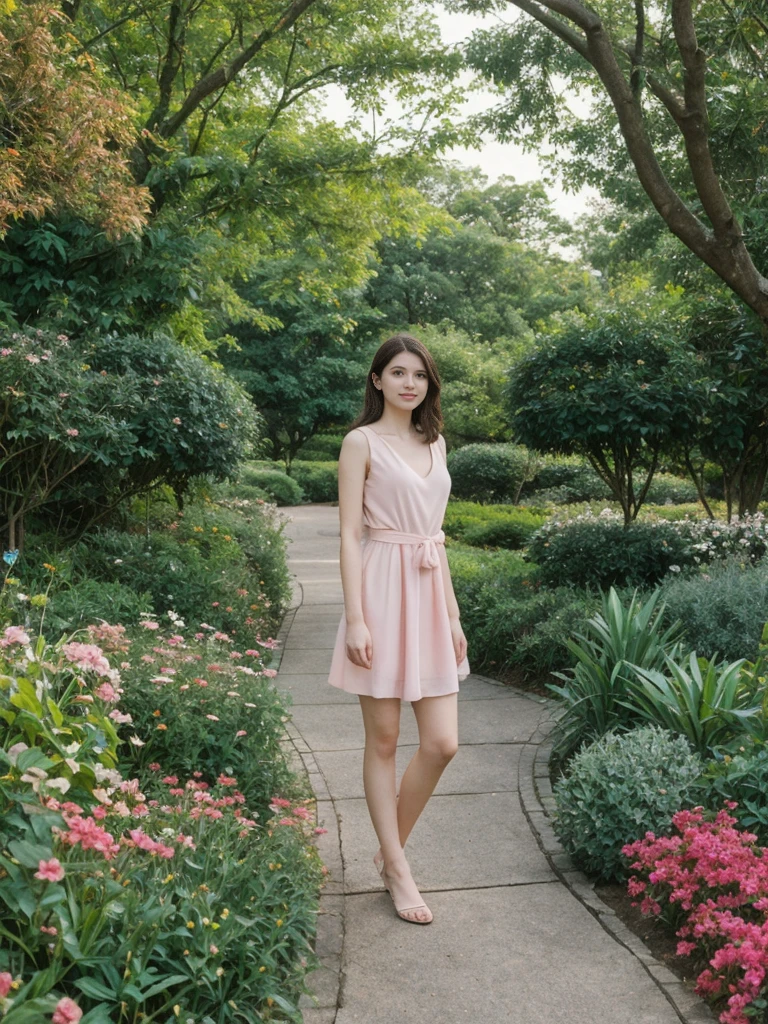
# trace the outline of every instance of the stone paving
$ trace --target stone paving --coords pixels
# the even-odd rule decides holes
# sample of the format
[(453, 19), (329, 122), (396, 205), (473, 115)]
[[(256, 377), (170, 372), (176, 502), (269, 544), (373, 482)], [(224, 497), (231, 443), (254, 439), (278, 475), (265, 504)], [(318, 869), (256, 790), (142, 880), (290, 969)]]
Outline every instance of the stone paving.
[[(435, 917), (430, 927), (417, 927), (399, 920), (371, 862), (378, 844), (365, 805), (362, 780), (363, 727), (357, 698), (327, 685), (327, 675), (343, 601), (339, 569), (338, 509), (330, 504), (288, 507), (289, 565), (294, 576), (294, 601), (281, 630), (282, 652), (275, 684), (290, 693), (293, 703), (290, 735), (310, 775), (318, 801), (319, 818), (328, 831), (318, 845), (331, 874), (322, 895), (317, 944), (322, 966), (311, 978), (315, 999), (304, 998), (304, 1024), (389, 1024), (402, 1021), (424, 1024), (659, 1024), (710, 1019), (693, 999), (693, 1017), (678, 1013), (664, 986), (656, 983), (639, 956), (616, 939), (562, 881), (543, 852), (521, 806), (518, 775), (521, 752), (545, 736), (550, 712), (545, 702), (473, 673), (460, 685), (460, 747), (408, 842), (408, 856), (416, 879)], [(402, 705), (398, 776), (416, 747), (417, 733), (410, 705)]]

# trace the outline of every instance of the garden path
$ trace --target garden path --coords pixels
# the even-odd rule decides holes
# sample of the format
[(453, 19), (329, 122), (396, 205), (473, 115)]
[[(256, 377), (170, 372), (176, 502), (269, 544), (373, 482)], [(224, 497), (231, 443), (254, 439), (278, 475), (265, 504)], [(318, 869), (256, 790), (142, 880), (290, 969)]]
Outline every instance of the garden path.
[[(527, 785), (519, 769), (524, 760), (530, 786), (532, 758), (525, 756), (545, 735), (549, 712), (540, 700), (473, 673), (460, 685), (460, 747), (408, 843), (409, 861), (435, 918), (430, 927), (416, 927), (397, 919), (371, 860), (378, 845), (364, 801), (361, 767), (363, 731), (358, 699), (326, 684), (332, 650), (343, 601), (338, 558), (338, 508), (329, 504), (288, 507), (289, 566), (294, 576), (294, 599), (280, 631), (281, 649), (276, 685), (292, 694), (291, 738), (309, 773), (317, 796), (319, 822), (329, 830), (318, 842), (330, 874), (321, 899), (317, 947), (323, 965), (310, 979), (316, 1002), (304, 997), (304, 1024), (390, 1024), (394, 1021), (445, 1024), (480, 1021), (489, 1024), (671, 1024), (682, 1020), (638, 956), (616, 940), (558, 877), (529, 825), (519, 787)], [(414, 751), (418, 735), (409, 705), (403, 707), (398, 763), (399, 775)]]

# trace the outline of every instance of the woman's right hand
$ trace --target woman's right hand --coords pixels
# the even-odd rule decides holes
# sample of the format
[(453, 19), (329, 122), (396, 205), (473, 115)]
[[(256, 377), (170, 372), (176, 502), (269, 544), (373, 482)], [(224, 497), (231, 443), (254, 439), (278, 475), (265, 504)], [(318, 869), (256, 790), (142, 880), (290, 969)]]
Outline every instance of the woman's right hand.
[(372, 659), (372, 641), (370, 633), (365, 623), (360, 623), (346, 626), (346, 655), (354, 664), (370, 670)]

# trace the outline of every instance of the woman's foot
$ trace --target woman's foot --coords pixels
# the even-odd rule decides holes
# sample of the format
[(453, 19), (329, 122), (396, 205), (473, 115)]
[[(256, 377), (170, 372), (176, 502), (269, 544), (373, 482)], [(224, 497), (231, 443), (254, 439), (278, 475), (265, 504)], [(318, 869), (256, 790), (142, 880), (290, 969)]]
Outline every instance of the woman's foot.
[(402, 919), (413, 923), (426, 925), (432, 922), (433, 915), (422, 899), (418, 889), (412, 877), (407, 864), (389, 871), (384, 868), (383, 860), (379, 860), (377, 866), (384, 884), (392, 898), (396, 912)]

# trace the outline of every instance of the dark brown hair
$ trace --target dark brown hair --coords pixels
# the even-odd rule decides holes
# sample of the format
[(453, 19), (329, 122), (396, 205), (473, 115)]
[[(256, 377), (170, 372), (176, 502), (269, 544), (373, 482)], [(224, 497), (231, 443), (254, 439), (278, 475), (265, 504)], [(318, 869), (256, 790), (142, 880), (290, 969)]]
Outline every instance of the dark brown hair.
[(368, 373), (364, 397), (363, 410), (351, 424), (349, 430), (375, 422), (381, 417), (384, 409), (384, 396), (374, 385), (372, 374), (380, 378), (384, 369), (397, 354), (407, 351), (417, 355), (422, 359), (428, 376), (428, 390), (424, 399), (412, 412), (412, 421), (416, 429), (423, 434), (428, 444), (436, 441), (443, 426), (443, 421), (440, 406), (440, 394), (441, 382), (435, 361), (429, 351), (419, 339), (407, 333), (398, 333), (385, 340), (375, 354)]

